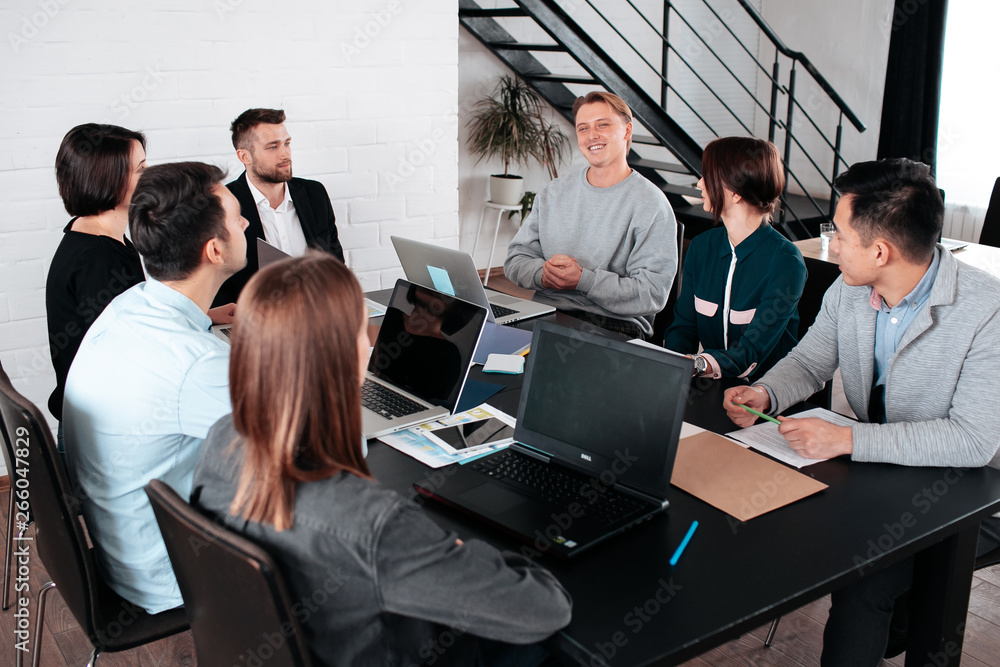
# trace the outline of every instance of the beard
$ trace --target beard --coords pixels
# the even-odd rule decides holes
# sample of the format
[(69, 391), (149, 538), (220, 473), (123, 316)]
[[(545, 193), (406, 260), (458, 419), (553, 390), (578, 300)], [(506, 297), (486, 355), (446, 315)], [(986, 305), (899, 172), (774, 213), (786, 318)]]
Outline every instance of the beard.
[(292, 168), (290, 162), (287, 171), (281, 170), (276, 167), (270, 170), (258, 168), (255, 164), (250, 168), (253, 174), (258, 181), (265, 183), (275, 184), (288, 182), (292, 177)]

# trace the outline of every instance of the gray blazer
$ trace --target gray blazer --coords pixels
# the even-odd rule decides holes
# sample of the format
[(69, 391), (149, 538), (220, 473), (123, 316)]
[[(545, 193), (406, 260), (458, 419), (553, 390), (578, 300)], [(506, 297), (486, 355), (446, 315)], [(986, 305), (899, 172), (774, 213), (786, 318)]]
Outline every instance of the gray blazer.
[[(887, 424), (858, 424), (853, 427), (853, 460), (919, 466), (1000, 467), (1000, 282), (990, 274), (957, 261), (950, 253), (938, 246), (942, 254), (939, 270), (928, 302), (908, 329), (888, 369), (885, 396)], [(873, 379), (876, 311), (870, 304), (871, 288), (846, 286), (840, 276), (825, 294), (819, 316), (798, 345), (756, 384), (766, 385), (776, 400), (773, 409), (779, 412), (816, 392), (841, 368), (847, 400), (855, 413), (865, 422)]]

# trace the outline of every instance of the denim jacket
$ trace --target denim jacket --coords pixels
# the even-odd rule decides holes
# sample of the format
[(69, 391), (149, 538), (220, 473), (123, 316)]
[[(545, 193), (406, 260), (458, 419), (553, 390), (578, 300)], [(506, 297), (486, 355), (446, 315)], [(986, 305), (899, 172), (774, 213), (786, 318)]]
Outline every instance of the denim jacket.
[(479, 539), (456, 544), (456, 534), (443, 531), (412, 502), (374, 482), (344, 472), (325, 480), (297, 484), (292, 528), (277, 533), (272, 526), (248, 521), (228, 514), (242, 466), (239, 438), (228, 415), (209, 431), (194, 478), (192, 504), (266, 549), (276, 560), (290, 586), (294, 612), (303, 627), (307, 642), (319, 663), (334, 665), (408, 665), (425, 662), (449, 662), (442, 654), (464, 633), (519, 645), (540, 641), (569, 623), (571, 606), (569, 595), (549, 572), (514, 553), (502, 553)]

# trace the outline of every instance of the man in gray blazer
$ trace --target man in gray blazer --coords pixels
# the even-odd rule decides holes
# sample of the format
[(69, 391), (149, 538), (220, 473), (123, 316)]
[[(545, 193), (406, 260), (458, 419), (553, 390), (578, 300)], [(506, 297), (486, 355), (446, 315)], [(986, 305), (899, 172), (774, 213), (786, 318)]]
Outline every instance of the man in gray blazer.
[[(929, 167), (903, 158), (855, 164), (834, 183), (842, 195), (835, 213), (836, 232), (830, 249), (840, 256), (841, 277), (827, 291), (818, 317), (800, 343), (753, 386), (727, 389), (724, 405), (732, 421), (744, 428), (756, 420), (739, 403), (773, 415), (812, 395), (841, 368), (846, 397), (861, 423), (842, 428), (820, 419), (782, 418), (779, 430), (794, 450), (810, 459), (850, 455), (852, 460), (917, 466), (1000, 467), (1000, 399), (995, 386), (1000, 373), (1000, 282), (987, 273), (960, 262), (938, 244), (943, 222), (943, 203)], [(905, 636), (892, 613), (898, 599), (910, 589), (913, 566), (912, 557), (835, 594), (824, 636), (823, 665), (876, 665), (884, 655), (900, 653)], [(980, 554), (997, 545), (985, 529), (980, 537)]]

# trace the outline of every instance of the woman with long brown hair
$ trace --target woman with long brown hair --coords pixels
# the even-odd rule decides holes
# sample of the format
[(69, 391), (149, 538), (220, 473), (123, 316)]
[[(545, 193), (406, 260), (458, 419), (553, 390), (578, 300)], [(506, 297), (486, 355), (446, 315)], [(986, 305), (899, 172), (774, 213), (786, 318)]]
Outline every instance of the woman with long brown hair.
[(704, 192), (704, 209), (712, 213), (717, 226), (693, 238), (686, 256), (680, 292), (671, 325), (664, 334), (664, 345), (670, 350), (695, 355), (695, 374), (716, 378), (724, 377), (759, 378), (798, 342), (798, 303), (805, 285), (806, 269), (798, 248), (770, 226), (769, 221), (779, 205), (785, 181), (781, 157), (773, 143), (752, 137), (726, 137), (709, 142), (703, 153), (703, 176), (696, 186)]
[(366, 313), (360, 286), (350, 270), (331, 255), (314, 253), (276, 263), (255, 274), (240, 296), (232, 332), (230, 379), (233, 414), (220, 420), (208, 434), (194, 478), (192, 503), (225, 525), (260, 544), (278, 561), (294, 593), (311, 611), (301, 616), (308, 644), (320, 664), (418, 664), (433, 656), (438, 665), (478, 655), (480, 664), (515, 652), (519, 664), (531, 664), (545, 654), (536, 646), (510, 646), (537, 642), (569, 623), (570, 599), (554, 577), (528, 560), (473, 539), (465, 544), (436, 525), (413, 503), (376, 483), (367, 466), (362, 436), (360, 393), (369, 351)]

